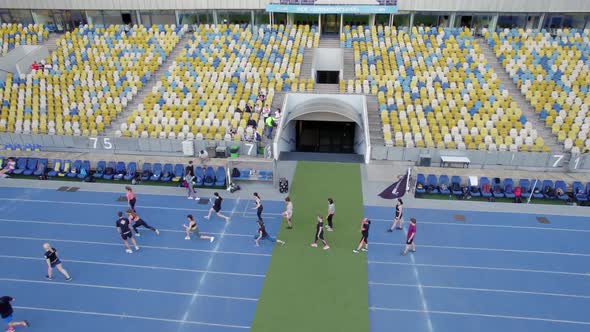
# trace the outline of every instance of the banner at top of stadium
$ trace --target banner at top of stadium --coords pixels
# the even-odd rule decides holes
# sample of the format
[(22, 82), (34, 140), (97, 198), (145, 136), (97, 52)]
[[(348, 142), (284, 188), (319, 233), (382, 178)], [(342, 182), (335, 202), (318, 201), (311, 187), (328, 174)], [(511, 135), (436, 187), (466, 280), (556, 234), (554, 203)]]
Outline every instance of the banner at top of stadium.
[(291, 5), (271, 4), (267, 4), (266, 11), (269, 12), (290, 13), (303, 14), (393, 14), (398, 12), (398, 6), (368, 5)]

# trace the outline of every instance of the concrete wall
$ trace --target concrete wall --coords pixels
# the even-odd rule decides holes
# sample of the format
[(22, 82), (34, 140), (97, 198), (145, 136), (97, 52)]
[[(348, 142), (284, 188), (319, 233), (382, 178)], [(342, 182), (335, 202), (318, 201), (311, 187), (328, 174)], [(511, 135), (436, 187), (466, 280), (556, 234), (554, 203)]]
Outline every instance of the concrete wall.
[(559, 12), (573, 12), (577, 13), (590, 12), (590, 1), (586, 0), (562, 0), (558, 1), (552, 0), (493, 0), (485, 1), (463, 0), (398, 0), (398, 9), (401, 11), (427, 11), (450, 12), (513, 12), (528, 13)]
[(0, 79), (4, 80), (9, 72), (15, 75), (25, 74), (29, 72), (31, 64), (35, 61), (41, 61), (49, 56), (49, 52), (46, 46), (23, 45), (16, 47), (3, 57), (0, 57)]

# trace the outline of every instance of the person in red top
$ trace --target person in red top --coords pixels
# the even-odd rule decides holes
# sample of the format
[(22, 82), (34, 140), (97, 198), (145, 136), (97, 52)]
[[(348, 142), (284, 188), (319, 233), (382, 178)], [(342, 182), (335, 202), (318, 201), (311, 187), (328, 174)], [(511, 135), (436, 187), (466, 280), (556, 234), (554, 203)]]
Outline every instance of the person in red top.
[(134, 193), (132, 188), (128, 186), (125, 187), (126, 191), (126, 198), (127, 198), (130, 209), (134, 212), (136, 212), (135, 207), (136, 201), (136, 197)]
[(402, 255), (406, 255), (411, 244), (412, 248), (412, 252), (415, 252), (416, 250), (414, 242), (414, 240), (416, 232), (416, 219), (411, 217), (410, 221), (410, 225), (407, 234), (407, 239), (405, 248), (403, 252), (402, 251)]
[(515, 203), (521, 203), (522, 201), (522, 188), (520, 186), (516, 186), (514, 190), (515, 199)]

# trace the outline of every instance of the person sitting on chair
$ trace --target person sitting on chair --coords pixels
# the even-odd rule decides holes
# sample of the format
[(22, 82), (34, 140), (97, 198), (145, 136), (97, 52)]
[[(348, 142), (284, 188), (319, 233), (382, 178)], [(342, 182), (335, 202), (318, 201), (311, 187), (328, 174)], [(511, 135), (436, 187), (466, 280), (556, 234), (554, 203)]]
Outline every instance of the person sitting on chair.
[(209, 161), (209, 157), (207, 151), (205, 150), (201, 150), (198, 155), (199, 159), (200, 159), (201, 163), (205, 163), (205, 162)]

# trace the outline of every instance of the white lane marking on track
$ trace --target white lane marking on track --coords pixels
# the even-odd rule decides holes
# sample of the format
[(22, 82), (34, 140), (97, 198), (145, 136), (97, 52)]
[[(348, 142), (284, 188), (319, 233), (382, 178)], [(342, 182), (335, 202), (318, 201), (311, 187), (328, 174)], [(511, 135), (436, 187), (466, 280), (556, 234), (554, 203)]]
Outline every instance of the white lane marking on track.
[[(482, 288), (466, 287), (444, 286), (424, 285), (420, 286), (427, 289), (434, 289), (457, 290), (468, 291), (481, 292), (502, 293), (545, 296), (575, 298), (590, 299), (590, 296), (586, 295), (565, 294), (561, 293), (542, 292), (528, 291), (517, 290), (497, 289)], [(396, 287), (416, 287), (419, 285), (411, 284), (391, 283), (369, 282), (369, 285), (381, 286)]]
[[(518, 320), (539, 321), (555, 323), (560, 323), (580, 325), (590, 325), (590, 322), (566, 320), (552, 319), (537, 317), (518, 316), (504, 315), (477, 313), (455, 312), (447, 311), (437, 311), (431, 310), (427, 313), (434, 314), (446, 315), (463, 316), (470, 316), (492, 318), (497, 318)], [(371, 306), (370, 310), (384, 311), (403, 312), (425, 313), (424, 310), (407, 309), (397, 308), (393, 308), (379, 307)]]
[[(216, 253), (232, 255), (257, 256), (264, 256), (268, 257), (272, 254), (252, 253), (248, 253), (228, 251), (219, 251), (215, 252), (211, 250), (197, 249), (187, 248), (167, 247), (155, 246), (143, 245), (142, 248), (156, 249), (163, 250), (169, 250), (184, 251), (195, 252)], [(37, 241), (51, 241), (56, 242), (75, 243), (96, 245), (115, 246), (120, 246), (122, 245), (119, 243), (99, 242), (91, 241), (69, 240), (61, 239), (41, 238), (29, 237), (7, 236), (0, 236), (0, 238), (7, 239), (12, 239)]]
[[(486, 270), (497, 271), (520, 272), (532, 273), (555, 274), (565, 275), (582, 276), (586, 276), (586, 273), (567, 272), (561, 271), (536, 270), (532, 269), (505, 268), (499, 267), (470, 266), (456, 265), (432, 264), (424, 264), (415, 264), (415, 266), (426, 267), (437, 267), (444, 268), (465, 269)], [(368, 261), (368, 264), (400, 265), (405, 266), (413, 266), (409, 263), (395, 262), (371, 261)]]
[[(119, 263), (99, 262), (95, 261), (77, 260), (67, 259), (67, 263), (73, 263), (94, 265), (109, 266), (144, 269), (153, 270), (174, 271), (194, 273), (206, 273), (233, 276), (253, 277), (258, 278), (264, 278), (266, 275), (257, 274), (253, 274), (233, 272), (211, 271), (202, 270), (198, 269), (193, 269), (179, 268), (145, 265), (123, 264)], [(0, 254), (0, 258), (12, 259), (31, 260), (45, 261), (44, 258), (21, 256), (1, 255)]]
[[(545, 230), (543, 231), (569, 232), (575, 232), (590, 233), (590, 230), (582, 229), (563, 228), (551, 227), (544, 227), (524, 226), (504, 225), (482, 224), (467, 223), (461, 222), (463, 223), (440, 222), (436, 222), (420, 221), (419, 224), (436, 225), (452, 226), (467, 227), (474, 227), (497, 228), (520, 229)], [(391, 223), (391, 220), (385, 219), (370, 219), (373, 221), (387, 222)]]
[[(114, 226), (103, 225), (81, 224), (77, 223), (61, 222), (46, 221), (30, 220), (6, 219), (1, 219), (0, 217), (0, 222), (6, 222), (25, 223), (44, 224), (61, 225), (68, 226), (91, 227), (112, 229)], [(157, 228), (162, 232), (167, 232), (180, 233), (185, 234), (186, 232), (182, 230), (177, 230)], [(240, 237), (251, 237), (251, 235), (230, 233), (223, 234), (227, 236)], [(222, 233), (208, 232), (202, 232), (202, 234), (211, 234), (216, 235)]]
[[(156, 290), (152, 289), (121, 287), (111, 286), (92, 284), (88, 284), (72, 282), (47, 281), (35, 280), (18, 279), (4, 278), (0, 278), (0, 281), (22, 283), (57, 285), (62, 285), (76, 287), (93, 288), (104, 289), (119, 290), (137, 292), (142, 292), (171, 295), (188, 296), (193, 296), (193, 293)], [(247, 301), (255, 302), (259, 300), (255, 298), (239, 297), (217, 295), (205, 294), (198, 294), (197, 296), (201, 297), (232, 300)]]
[(250, 326), (223, 324), (195, 321), (188, 321), (173, 319), (160, 318), (140, 316), (123, 314), (117, 314), (97, 312), (86, 311), (70, 310), (50, 308), (35, 307), (23, 306), (14, 306), (15, 309), (23, 310), (40, 311), (59, 313), (64, 313), (84, 315), (101, 316), (108, 317), (123, 318), (127, 318), (141, 320), (157, 321), (166, 322), (188, 324), (220, 327), (242, 329), (249, 329)]
[[(520, 253), (535, 254), (558, 255), (573, 256), (590, 257), (590, 254), (579, 253), (561, 252), (542, 251), (530, 250), (513, 249), (491, 248), (473, 247), (451, 246), (427, 245), (420, 243), (419, 246), (427, 248), (448, 249), (466, 250), (481, 251), (486, 251), (509, 252)], [(401, 246), (397, 243), (391, 243), (371, 242), (372, 245), (395, 246)]]

